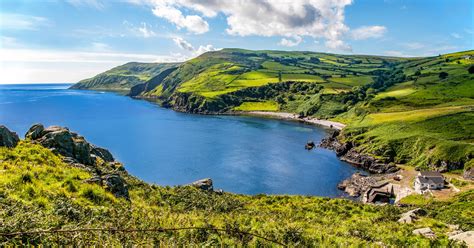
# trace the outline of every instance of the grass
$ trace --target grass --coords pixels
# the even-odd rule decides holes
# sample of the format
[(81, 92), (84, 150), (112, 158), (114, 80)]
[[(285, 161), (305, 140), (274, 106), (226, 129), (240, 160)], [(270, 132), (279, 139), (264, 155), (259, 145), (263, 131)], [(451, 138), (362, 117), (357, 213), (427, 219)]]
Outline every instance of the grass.
[(245, 102), (241, 104), (241, 105), (234, 108), (234, 110), (239, 111), (277, 111), (279, 110), (279, 106), (276, 102), (272, 101), (267, 101), (263, 102)]
[[(190, 187), (164, 187), (147, 184), (121, 171), (129, 186), (130, 201), (114, 197), (98, 185), (83, 181), (91, 176), (89, 172), (63, 163), (60, 158), (41, 146), (22, 141), (15, 149), (0, 148), (0, 186), (0, 233), (30, 230), (92, 228), (145, 229), (176, 227), (197, 227), (220, 228), (228, 230), (219, 234), (213, 231), (199, 230), (187, 230), (176, 232), (140, 232), (132, 233), (112, 232), (108, 233), (88, 232), (15, 236), (7, 238), (0, 236), (0, 245), (27, 245), (61, 246), (84, 245), (119, 246), (228, 246), (273, 247), (272, 243), (255, 237), (239, 234), (236, 230), (254, 233), (286, 244), (293, 247), (344, 246), (356, 247), (373, 245), (375, 242), (389, 246), (453, 246), (453, 242), (448, 240), (445, 234), (449, 229), (446, 224), (459, 224), (467, 230), (474, 227), (469, 217), (472, 213), (472, 198), (474, 192), (470, 191), (448, 202), (430, 201), (426, 208), (429, 214), (420, 222), (434, 230), (439, 238), (432, 240), (411, 234), (419, 224), (401, 224), (397, 222), (399, 214), (409, 209), (386, 206), (366, 205), (349, 200), (304, 196), (283, 196), (220, 194), (207, 192)], [(414, 205), (425, 202), (410, 201)]]

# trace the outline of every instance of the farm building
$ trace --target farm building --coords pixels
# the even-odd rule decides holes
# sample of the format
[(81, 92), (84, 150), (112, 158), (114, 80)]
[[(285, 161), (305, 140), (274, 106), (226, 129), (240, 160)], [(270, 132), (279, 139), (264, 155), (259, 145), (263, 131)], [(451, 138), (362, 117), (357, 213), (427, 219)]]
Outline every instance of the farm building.
[(428, 190), (440, 189), (444, 188), (445, 182), (443, 175), (441, 173), (434, 171), (425, 171), (423, 172), (419, 172), (415, 180), (414, 186), (416, 192), (421, 194)]

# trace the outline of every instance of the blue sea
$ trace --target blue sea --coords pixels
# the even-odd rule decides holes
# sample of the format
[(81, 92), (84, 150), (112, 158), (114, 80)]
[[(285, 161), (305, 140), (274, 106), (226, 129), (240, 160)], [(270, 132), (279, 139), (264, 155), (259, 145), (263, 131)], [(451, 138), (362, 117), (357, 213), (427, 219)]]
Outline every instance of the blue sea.
[(319, 148), (307, 151), (303, 148), (308, 139), (318, 142), (329, 133), (323, 128), (293, 122), (240, 116), (206, 116), (175, 112), (146, 101), (133, 99), (116, 93), (67, 89), (71, 84), (30, 84), (28, 85), (0, 85), (0, 122), (23, 137), (30, 126), (35, 123), (65, 126), (85, 137), (89, 142), (109, 149), (118, 161), (122, 162), (130, 173), (147, 182), (170, 186), (186, 184), (199, 179), (211, 177), (214, 182), (214, 187), (230, 192), (248, 194), (292, 194), (336, 197), (344, 195), (335, 185), (357, 171), (354, 167), (339, 160), (332, 151)]

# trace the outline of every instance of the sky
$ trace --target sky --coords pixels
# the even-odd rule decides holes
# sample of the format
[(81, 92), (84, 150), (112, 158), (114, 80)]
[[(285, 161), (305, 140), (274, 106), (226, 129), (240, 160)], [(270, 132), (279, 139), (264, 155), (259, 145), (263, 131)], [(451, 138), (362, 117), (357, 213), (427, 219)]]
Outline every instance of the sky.
[(362, 54), (396, 56), (428, 56), (474, 49), (474, 1), (470, 0), (62, 0), (0, 0), (0, 84), (23, 83), (73, 83), (130, 61), (145, 62), (169, 62), (184, 61), (206, 52), (223, 48), (267, 49), (278, 50), (298, 50), (350, 54)]

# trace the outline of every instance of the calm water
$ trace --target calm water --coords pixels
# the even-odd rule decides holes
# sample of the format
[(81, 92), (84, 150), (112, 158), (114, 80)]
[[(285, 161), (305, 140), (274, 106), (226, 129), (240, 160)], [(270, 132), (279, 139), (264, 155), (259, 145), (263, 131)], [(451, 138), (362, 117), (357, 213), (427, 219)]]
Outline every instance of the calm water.
[(0, 85), (0, 123), (5, 125), (22, 136), (33, 123), (66, 126), (84, 136), (92, 143), (109, 149), (118, 160), (124, 163), (129, 172), (146, 181), (164, 185), (177, 185), (208, 177), (212, 178), (216, 187), (230, 192), (252, 194), (262, 193), (277, 194), (295, 194), (329, 196), (339, 196), (343, 193), (336, 188), (337, 183), (354, 173), (356, 169), (338, 159), (333, 152), (318, 148), (308, 152), (303, 147), (307, 140), (320, 141), (327, 133), (324, 129), (297, 123), (249, 117), (223, 116), (202, 116), (175, 112), (145, 101), (137, 100), (111, 93), (88, 91), (69, 90), (66, 85), (44, 85)]

